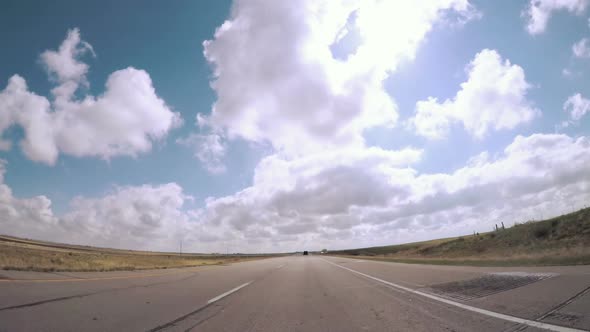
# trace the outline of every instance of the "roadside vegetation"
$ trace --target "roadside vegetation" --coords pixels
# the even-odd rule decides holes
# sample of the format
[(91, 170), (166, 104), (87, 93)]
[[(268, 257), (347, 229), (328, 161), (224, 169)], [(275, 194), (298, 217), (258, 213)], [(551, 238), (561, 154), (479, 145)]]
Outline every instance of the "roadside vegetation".
[(268, 257), (268, 255), (229, 255), (185, 254), (124, 250), (71, 245), (23, 239), (5, 236), (0, 236), (0, 269), (50, 272), (57, 271), (109, 271), (171, 268), (223, 264)]
[(342, 255), (389, 261), (408, 263), (463, 265), (494, 266), (517, 265), (575, 265), (590, 264), (590, 207), (576, 212), (545, 220), (520, 223), (505, 229), (499, 227), (496, 231), (459, 237), (397, 245), (336, 251), (329, 252), (334, 255)]

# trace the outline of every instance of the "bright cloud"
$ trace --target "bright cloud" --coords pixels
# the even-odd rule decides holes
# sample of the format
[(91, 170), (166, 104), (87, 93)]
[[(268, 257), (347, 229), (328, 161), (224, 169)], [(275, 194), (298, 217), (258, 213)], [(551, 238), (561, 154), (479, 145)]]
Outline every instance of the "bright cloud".
[[(371, 246), (490, 230), (493, 224), (553, 216), (583, 206), (590, 196), (590, 138), (555, 134), (535, 134), (517, 137), (501, 151), (480, 151), (452, 171), (420, 171), (431, 150), (413, 147), (391, 150), (367, 144), (363, 135), (369, 128), (397, 126), (399, 109), (383, 86), (405, 62), (412, 61), (431, 31), (441, 25), (461, 25), (482, 15), (466, 0), (421, 1), (412, 5), (399, 1), (285, 1), (239, 0), (233, 4), (231, 15), (203, 45), (205, 58), (213, 70), (211, 85), (217, 97), (209, 115), (197, 115), (198, 131), (177, 139), (176, 143), (191, 148), (203, 168), (214, 175), (227, 171), (223, 161), (233, 139), (269, 144), (274, 150), (257, 164), (251, 184), (236, 193), (199, 202), (177, 183), (114, 186), (98, 197), (76, 196), (65, 213), (55, 214), (48, 197), (17, 198), (4, 180), (7, 164), (0, 161), (0, 229), (11, 235), (112, 247), (175, 251), (181, 239), (190, 251), (232, 251), (253, 252), (284, 251), (323, 247), (334, 248)], [(61, 154), (81, 157), (90, 156), (106, 159), (148, 152), (181, 122), (180, 117), (157, 95), (148, 72), (130, 67), (111, 73), (100, 96), (87, 95), (89, 66), (81, 60), (95, 53), (91, 45), (81, 39), (79, 30), (73, 29), (58, 49), (45, 51), (39, 56), (53, 86), (49, 98), (30, 91), (24, 78), (15, 74), (0, 93), (0, 136), (13, 126), (21, 126), (25, 134), (19, 146), (29, 159), (54, 165)], [(415, 115), (406, 123), (419, 135), (434, 139), (447, 138), (456, 126), (480, 140), (497, 131), (514, 129), (540, 116), (540, 111), (527, 96), (532, 87), (522, 67), (502, 57), (496, 50), (484, 49), (466, 66), (466, 78), (454, 96), (441, 102), (433, 96), (416, 102)], [(531, 35), (543, 32), (551, 15), (558, 9), (580, 15), (588, 5), (588, 0), (533, 0), (525, 13)], [(590, 102), (577, 92), (562, 105), (573, 124), (590, 111)], [(13, 141), (0, 138), (0, 149), (9, 150)], [(577, 52), (585, 55), (587, 45), (585, 41)]]
[(69, 31), (66, 38), (59, 47), (58, 51), (48, 50), (42, 53), (40, 57), (47, 70), (50, 75), (55, 75), (56, 80), (61, 83), (69, 81), (79, 82), (84, 81), (89, 68), (89, 66), (78, 59), (86, 53), (89, 52), (95, 55), (93, 48), (89, 43), (81, 40), (79, 29), (75, 28)]
[(223, 162), (227, 147), (225, 142), (221, 135), (213, 133), (206, 135), (195, 134), (193, 133), (187, 137), (178, 139), (176, 143), (186, 146), (191, 147), (194, 151), (195, 156), (201, 163), (205, 169), (211, 173), (216, 174), (222, 173), (226, 171), (226, 168)]
[(194, 225), (190, 222), (191, 214), (184, 207), (186, 201), (190, 201), (193, 198), (183, 193), (183, 189), (176, 182), (156, 186), (150, 185), (119, 187), (102, 197), (96, 198), (76, 197), (71, 203), (71, 210), (60, 219), (62, 229), (70, 235), (70, 241), (78, 243), (91, 243), (95, 245), (124, 248), (173, 250), (177, 248), (180, 239), (184, 238)]
[(539, 114), (539, 110), (535, 109), (527, 99), (526, 94), (531, 86), (526, 80), (524, 71), (520, 66), (513, 64), (508, 60), (503, 60), (496, 50), (485, 49), (478, 53), (466, 69), (468, 77), (467, 81), (461, 84), (461, 88), (453, 99), (448, 99), (441, 103), (435, 98), (431, 97), (416, 104), (416, 116), (410, 120), (411, 127), (415, 128), (417, 134), (434, 139), (447, 137), (452, 124), (459, 123), (474, 137), (481, 139), (493, 130), (512, 129), (520, 124), (529, 122)]
[[(79, 157), (92, 156), (107, 159), (120, 155), (135, 156), (140, 153), (150, 151), (153, 141), (164, 138), (171, 129), (181, 124), (180, 114), (171, 111), (164, 101), (157, 96), (148, 73), (131, 67), (114, 72), (108, 77), (103, 95), (97, 96), (87, 95), (76, 99), (75, 94), (81, 85), (87, 84), (86, 77), (88, 66), (79, 61), (79, 57), (88, 51), (92, 52), (92, 48), (88, 43), (81, 41), (78, 30), (74, 29), (70, 31), (58, 51), (46, 51), (41, 55), (41, 59), (51, 76), (59, 83), (52, 91), (54, 97), (53, 101), (29, 91), (25, 79), (18, 75), (11, 77), (6, 88), (0, 92), (0, 134), (13, 125), (23, 127), (26, 136), (19, 144), (28, 159), (54, 165), (60, 152)], [(10, 148), (11, 142), (5, 140), (0, 143), (0, 148), (5, 150)]]
[(193, 211), (186, 203), (194, 200), (177, 184), (116, 187), (102, 197), (94, 198), (77, 197), (63, 216), (55, 216), (51, 209), (51, 201), (43, 196), (26, 199), (14, 198), (8, 185), (0, 183), (0, 225), (8, 234), (96, 245), (137, 249), (174, 250), (182, 238), (188, 250), (219, 251), (226, 245), (233, 245), (232, 250), (251, 251), (296, 250), (303, 245), (338, 247), (349, 246), (352, 240), (359, 245), (417, 240), (430, 237), (429, 232), (455, 234), (490, 229), (494, 223), (519, 221), (550, 216), (584, 206), (590, 194), (590, 178), (586, 169), (590, 161), (590, 139), (586, 137), (573, 138), (566, 135), (548, 134), (535, 134), (527, 137), (519, 136), (496, 157), (485, 152), (471, 158), (467, 165), (450, 173), (420, 173), (411, 166), (421, 159), (422, 151), (410, 149), (391, 151), (374, 148), (332, 152), (287, 160), (276, 154), (263, 159), (256, 169), (253, 185), (230, 196), (208, 199), (203, 209)]
[[(447, 13), (452, 13), (464, 21), (476, 16), (475, 10), (464, 0), (450, 1), (427, 1), (411, 5), (400, 2), (376, 1), (354, 1), (343, 3), (332, 1), (285, 2), (281, 1), (235, 1), (231, 17), (218, 28), (213, 39), (204, 42), (204, 55), (214, 68), (214, 79), (212, 86), (218, 98), (206, 123), (232, 138), (238, 136), (247, 140), (270, 142), (276, 150), (293, 155), (316, 152), (329, 147), (361, 147), (364, 143), (362, 131), (373, 126), (394, 126), (398, 116), (395, 104), (383, 88), (383, 80), (404, 60), (412, 60), (419, 45), (434, 24), (448, 20)], [(359, 37), (354, 51), (343, 59), (332, 54), (331, 47), (354, 29)]]
[(564, 103), (563, 108), (569, 115), (570, 119), (562, 123), (561, 127), (567, 127), (572, 124), (578, 124), (582, 118), (588, 113), (590, 113), (590, 100), (583, 97), (580, 93), (576, 93), (568, 98)]
[(416, 150), (388, 151), (375, 149), (324, 154), (290, 161), (274, 156), (265, 158), (257, 168), (253, 185), (233, 195), (209, 200), (203, 214), (204, 224), (211, 229), (222, 229), (228, 238), (245, 243), (249, 241), (262, 245), (277, 241), (292, 249), (301, 243), (322, 241), (322, 245), (344, 245), (352, 239), (373, 243), (412, 240), (406, 236), (429, 230), (443, 231), (449, 229), (464, 233), (487, 228), (498, 222), (539, 218), (582, 206), (590, 193), (590, 179), (587, 174), (587, 166), (590, 161), (590, 141), (587, 137), (573, 138), (563, 135), (548, 135), (537, 134), (526, 137), (518, 136), (504, 151), (502, 155), (492, 158), (486, 152), (475, 157), (466, 166), (451, 173), (420, 174), (409, 166), (420, 158), (421, 152)]
[(52, 210), (50, 200), (44, 196), (22, 199), (13, 196), (11, 188), (4, 183), (3, 178), (6, 171), (6, 161), (0, 161), (0, 228), (4, 234), (24, 237), (90, 245), (123, 248), (159, 250), (176, 250), (181, 238), (196, 238), (195, 223), (191, 221), (194, 212), (185, 208), (185, 203), (193, 198), (185, 194), (180, 186), (174, 183), (170, 183), (156, 186), (148, 185), (133, 187), (117, 187), (102, 197), (96, 198), (77, 197), (72, 200), (69, 211), (62, 216), (56, 216)]
[(583, 38), (572, 46), (572, 51), (575, 57), (580, 58), (590, 58), (590, 42), (588, 38)]
[(32, 238), (36, 238), (55, 239), (56, 234), (55, 230), (59, 223), (58, 219), (52, 212), (50, 199), (45, 196), (37, 196), (25, 199), (20, 199), (13, 196), (12, 189), (4, 183), (4, 179), (7, 164), (6, 161), (0, 159), (0, 229), (2, 229), (2, 233), (9, 233), (14, 235)]
[(553, 12), (562, 10), (577, 15), (582, 15), (590, 2), (587, 0), (530, 0), (529, 4), (525, 11), (523, 11), (522, 16), (528, 20), (526, 28), (529, 33), (533, 35), (539, 34), (544, 32), (547, 26), (549, 20), (553, 13)]

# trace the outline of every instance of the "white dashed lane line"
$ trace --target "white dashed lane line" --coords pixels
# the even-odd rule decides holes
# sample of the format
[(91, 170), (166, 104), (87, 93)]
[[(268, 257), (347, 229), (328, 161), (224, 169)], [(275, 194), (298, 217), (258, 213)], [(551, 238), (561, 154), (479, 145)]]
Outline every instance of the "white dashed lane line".
[(226, 292), (211, 299), (206, 303), (209, 304), (210, 304), (215, 302), (247, 286), (253, 282), (251, 281), (250, 281), (234, 288)]

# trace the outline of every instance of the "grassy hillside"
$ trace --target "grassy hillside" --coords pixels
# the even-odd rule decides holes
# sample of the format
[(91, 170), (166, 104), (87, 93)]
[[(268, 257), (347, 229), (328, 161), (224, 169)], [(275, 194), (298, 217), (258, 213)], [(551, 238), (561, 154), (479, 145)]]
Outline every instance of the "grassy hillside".
[(482, 234), (397, 245), (346, 250), (331, 252), (331, 254), (347, 255), (386, 260), (414, 263), (454, 264), (477, 265), (557, 265), (590, 264), (590, 207), (573, 213), (546, 220), (517, 224), (509, 228)]
[(0, 269), (10, 270), (53, 271), (102, 271), (148, 269), (153, 269), (221, 264), (267, 257), (263, 255), (217, 255), (195, 254), (184, 254), (126, 250), (62, 244), (24, 239), (6, 236), (0, 236)]

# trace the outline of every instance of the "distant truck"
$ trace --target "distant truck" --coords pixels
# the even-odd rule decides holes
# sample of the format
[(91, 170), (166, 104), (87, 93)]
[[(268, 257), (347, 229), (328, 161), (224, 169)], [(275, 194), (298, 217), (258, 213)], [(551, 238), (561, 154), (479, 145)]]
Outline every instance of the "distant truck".
[(308, 251), (304, 251), (303, 254), (304, 255), (308, 255), (309, 254)]

